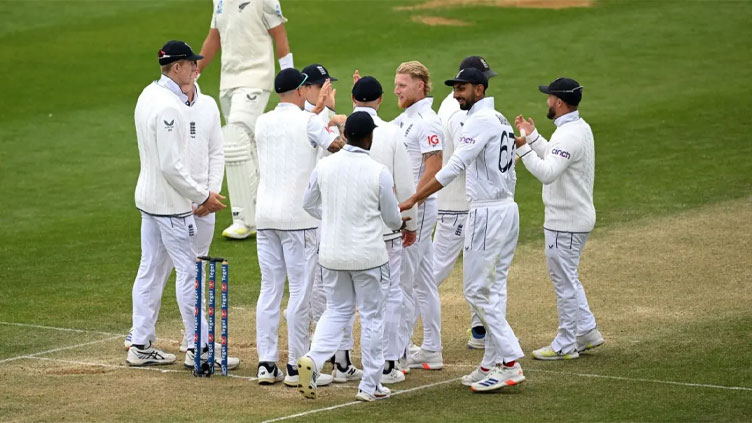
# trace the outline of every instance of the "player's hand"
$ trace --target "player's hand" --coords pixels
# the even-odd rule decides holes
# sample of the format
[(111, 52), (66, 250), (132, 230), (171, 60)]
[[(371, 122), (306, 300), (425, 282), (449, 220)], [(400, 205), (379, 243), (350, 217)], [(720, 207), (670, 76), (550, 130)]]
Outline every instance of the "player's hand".
[(353, 85), (355, 85), (361, 77), (359, 72), (360, 71), (356, 69), (354, 72), (353, 77)]
[(535, 130), (535, 126), (534, 122), (532, 118), (530, 118), (526, 121), (522, 115), (518, 115), (515, 119), (514, 123), (520, 133), (521, 133), (524, 128), (526, 135), (532, 134)]
[(403, 248), (409, 247), (410, 246), (416, 242), (417, 236), (416, 231), (414, 231), (402, 230), (402, 244)]
[(410, 198), (399, 204), (400, 212), (403, 212), (410, 209), (414, 206), (416, 202), (413, 197), (410, 197)]
[(212, 212), (215, 212), (220, 210), (226, 208), (226, 204), (221, 203), (221, 200), (225, 200), (226, 197), (214, 192), (210, 192), (209, 197), (197, 210), (197, 211), (203, 207), (208, 211), (203, 215), (196, 213), (198, 216), (202, 216)]
[(347, 117), (346, 115), (336, 115), (332, 117), (327, 125), (328, 126), (340, 126), (345, 124)]
[(526, 137), (521, 137), (515, 136), (515, 144), (517, 148), (518, 148), (526, 144)]
[(203, 217), (209, 214), (211, 214), (210, 213), (207, 208), (202, 205), (198, 207), (193, 210), (193, 214), (199, 217)]
[(327, 97), (325, 103), (326, 107), (333, 111), (335, 110), (335, 103), (336, 89), (330, 89)]

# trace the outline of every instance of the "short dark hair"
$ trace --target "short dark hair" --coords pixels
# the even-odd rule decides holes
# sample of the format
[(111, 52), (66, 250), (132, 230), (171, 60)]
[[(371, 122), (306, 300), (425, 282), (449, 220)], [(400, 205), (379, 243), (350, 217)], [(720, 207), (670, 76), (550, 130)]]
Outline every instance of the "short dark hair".
[(361, 147), (363, 146), (363, 142), (370, 137), (372, 137), (373, 133), (374, 132), (368, 132), (370, 133), (354, 135), (356, 134), (354, 134), (349, 137), (345, 137), (347, 138), (347, 143), (354, 146)]

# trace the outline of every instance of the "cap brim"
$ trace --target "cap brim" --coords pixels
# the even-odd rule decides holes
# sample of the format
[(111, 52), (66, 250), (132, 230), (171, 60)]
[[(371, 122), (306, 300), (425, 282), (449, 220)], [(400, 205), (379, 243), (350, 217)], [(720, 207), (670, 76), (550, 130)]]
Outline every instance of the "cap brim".
[(328, 78), (322, 78), (315, 80), (307, 80), (304, 85), (320, 85), (325, 83), (326, 79), (330, 79), (331, 82), (334, 82), (338, 80), (337, 78), (330, 77)]
[(488, 70), (483, 72), (483, 75), (488, 79), (497, 75), (498, 75), (497, 73), (490, 69)]
[(451, 87), (456, 83), (474, 83), (471, 81), (459, 79), (450, 79), (452, 80), (447, 80), (443, 83), (446, 85)]
[(540, 85), (539, 87), (539, 91), (545, 94), (551, 94), (549, 87), (550, 86), (544, 85)]
[(186, 58), (186, 60), (192, 61), (196, 61), (200, 60), (204, 58), (204, 56), (196, 54), (193, 54), (193, 55)]

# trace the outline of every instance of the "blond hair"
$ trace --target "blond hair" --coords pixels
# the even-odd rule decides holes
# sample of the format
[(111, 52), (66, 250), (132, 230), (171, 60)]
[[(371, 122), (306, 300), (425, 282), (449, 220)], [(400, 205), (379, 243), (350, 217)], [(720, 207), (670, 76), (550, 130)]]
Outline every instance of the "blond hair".
[(421, 63), (417, 61), (409, 61), (400, 64), (396, 71), (397, 74), (408, 74), (411, 78), (419, 79), (424, 82), (424, 95), (428, 95), (431, 91), (431, 84), (430, 75), (429, 71), (426, 66)]

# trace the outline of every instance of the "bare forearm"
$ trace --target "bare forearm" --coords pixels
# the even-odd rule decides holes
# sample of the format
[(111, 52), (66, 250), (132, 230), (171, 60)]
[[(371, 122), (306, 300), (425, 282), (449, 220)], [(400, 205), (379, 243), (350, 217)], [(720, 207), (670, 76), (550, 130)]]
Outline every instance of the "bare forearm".
[(284, 24), (281, 24), (277, 26), (268, 30), (274, 42), (277, 60), (285, 56), (290, 53), (290, 50), (288, 38)]
[(218, 29), (212, 28), (205, 39), (201, 49), (200, 55), (204, 56), (204, 58), (198, 61), (198, 72), (201, 73), (211, 62), (221, 47), (221, 41)]
[(424, 171), (422, 176), (417, 185), (416, 191), (420, 191), (423, 186), (427, 184), (432, 180), (435, 180), (435, 174), (441, 169), (442, 165), (442, 151), (434, 151), (432, 152), (426, 153), (423, 155), (424, 167)]

